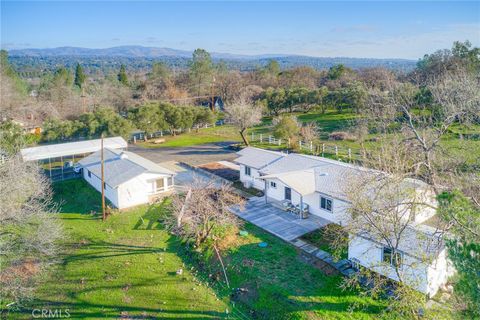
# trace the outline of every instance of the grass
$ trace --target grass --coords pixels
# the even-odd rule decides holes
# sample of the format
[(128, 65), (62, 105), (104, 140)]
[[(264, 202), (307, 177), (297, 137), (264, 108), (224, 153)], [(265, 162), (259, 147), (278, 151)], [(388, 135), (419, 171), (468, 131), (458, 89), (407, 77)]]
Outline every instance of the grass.
[[(54, 184), (55, 201), (60, 204), (60, 218), (67, 234), (63, 244), (62, 262), (38, 289), (36, 297), (23, 312), (14, 318), (30, 318), (32, 308), (68, 309), (73, 319), (126, 318), (192, 318), (199, 319), (231, 317), (235, 318), (278, 319), (376, 319), (385, 307), (384, 302), (358, 296), (355, 292), (343, 291), (338, 287), (341, 282), (341, 276), (328, 276), (304, 260), (294, 247), (250, 224), (245, 225), (249, 236), (236, 238), (236, 242), (224, 255), (232, 288), (246, 288), (247, 292), (237, 294), (220, 282), (209, 282), (208, 271), (197, 271), (197, 262), (190, 258), (182, 244), (162, 228), (157, 219), (165, 209), (163, 205), (145, 206), (112, 215), (105, 223), (88, 213), (99, 208), (99, 194), (81, 180), (70, 180)], [(353, 303), (361, 305), (362, 309), (348, 310)], [(268, 242), (268, 248), (258, 248), (258, 242)], [(180, 268), (184, 269), (182, 275), (175, 274)]]
[(242, 139), (235, 128), (231, 126), (220, 126), (201, 129), (197, 132), (193, 130), (189, 133), (184, 133), (174, 136), (164, 135), (165, 142), (160, 144), (155, 144), (151, 141), (143, 142), (138, 142), (137, 145), (147, 148), (177, 147), (184, 147), (203, 144), (230, 141), (236, 142)]
[(344, 245), (342, 241), (342, 246), (339, 250), (335, 250), (332, 246), (333, 241), (337, 241), (338, 237), (341, 233), (341, 227), (333, 224), (331, 224), (319, 229), (313, 231), (309, 233), (302, 236), (301, 239), (312, 244), (322, 250), (334, 255), (338, 256), (339, 259), (348, 259), (348, 235), (343, 236), (346, 241)]
[[(162, 211), (162, 206), (140, 207), (130, 211), (114, 214), (104, 223), (98, 217), (87, 214), (92, 210), (98, 210), (100, 206), (98, 193), (81, 180), (69, 180), (54, 185), (55, 201), (60, 204), (60, 217), (67, 235), (63, 244), (62, 262), (40, 288), (31, 306), (22, 316), (30, 318), (32, 308), (68, 309), (73, 319), (126, 318), (223, 318), (228, 315), (224, 312), (229, 308), (228, 301), (218, 299), (213, 289), (199, 283), (194, 271), (186, 269), (182, 259), (177, 253), (182, 245), (158, 224), (158, 216)], [(183, 273), (180, 277), (175, 272), (183, 267)]]

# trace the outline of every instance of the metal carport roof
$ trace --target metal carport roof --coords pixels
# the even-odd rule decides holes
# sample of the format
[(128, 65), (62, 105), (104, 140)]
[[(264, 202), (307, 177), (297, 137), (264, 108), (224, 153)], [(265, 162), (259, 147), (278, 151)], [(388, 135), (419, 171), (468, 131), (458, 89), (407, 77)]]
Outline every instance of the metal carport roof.
[[(47, 159), (94, 152), (95, 152), (101, 149), (101, 139), (96, 139), (92, 140), (89, 140), (57, 144), (53, 144), (21, 149), (21, 154), (24, 161), (31, 161)], [(127, 142), (121, 137), (113, 137), (109, 138), (104, 138), (104, 148), (117, 149), (122, 149), (127, 148)]]

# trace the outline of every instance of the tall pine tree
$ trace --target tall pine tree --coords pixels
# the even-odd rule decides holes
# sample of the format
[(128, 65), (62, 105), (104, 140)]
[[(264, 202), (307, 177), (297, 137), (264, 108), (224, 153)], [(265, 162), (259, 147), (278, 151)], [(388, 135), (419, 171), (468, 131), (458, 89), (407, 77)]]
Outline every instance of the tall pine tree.
[(118, 73), (118, 78), (119, 82), (120, 82), (125, 85), (128, 85), (128, 79), (127, 77), (125, 65), (122, 64), (120, 68), (119, 75)]
[(77, 65), (75, 71), (75, 77), (74, 84), (80, 88), (82, 88), (84, 84), (86, 77), (84, 73), (83, 69), (80, 64), (77, 63)]

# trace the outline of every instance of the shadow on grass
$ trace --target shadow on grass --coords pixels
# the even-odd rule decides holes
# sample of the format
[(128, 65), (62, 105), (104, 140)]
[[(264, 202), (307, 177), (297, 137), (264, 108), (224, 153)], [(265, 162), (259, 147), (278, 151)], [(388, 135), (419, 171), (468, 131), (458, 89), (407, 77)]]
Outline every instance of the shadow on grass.
[(81, 249), (84, 245), (88, 251), (88, 252), (73, 254), (67, 254), (64, 258), (64, 264), (66, 264), (82, 260), (87, 260), (109, 258), (124, 256), (132, 256), (155, 253), (166, 251), (160, 247), (154, 247), (130, 245), (126, 245), (101, 241), (90, 242), (86, 239), (85, 244), (80, 243), (78, 244), (72, 244), (68, 247), (72, 249)]
[[(367, 299), (363, 301), (361, 308), (349, 313), (354, 301), (358, 302), (359, 296), (354, 291), (343, 291), (339, 287), (341, 280), (341, 276), (328, 276), (300, 258), (294, 248), (288, 244), (266, 233), (251, 225), (247, 224), (247, 230), (257, 238), (258, 242), (241, 245), (224, 256), (231, 288), (227, 287), (219, 263), (215, 258), (207, 262), (205, 258), (182, 245), (176, 251), (188, 268), (199, 268), (201, 272), (197, 275), (205, 282), (209, 282), (220, 298), (230, 300), (236, 303), (232, 307), (238, 314), (257, 319), (289, 319), (299, 317), (305, 317), (313, 312), (317, 317), (329, 318), (346, 317), (370, 317), (374, 318), (385, 308), (382, 303)], [(266, 248), (260, 248), (257, 243), (264, 241), (270, 245)]]
[[(74, 302), (64, 302), (60, 303), (50, 300), (36, 300), (36, 305), (31, 309), (26, 309), (20, 310), (19, 314), (28, 315), (32, 315), (32, 310), (36, 309), (63, 310), (63, 312), (68, 309), (72, 319), (97, 319), (101, 318), (114, 319), (153, 319), (172, 318), (181, 319), (185, 318), (198, 320), (205, 319), (234, 318), (223, 312), (213, 311), (203, 311), (183, 309), (156, 308), (144, 307), (139, 307), (123, 305), (111, 305), (99, 304), (83, 301), (78, 299)], [(178, 299), (169, 301), (170, 305), (175, 304)], [(77, 312), (74, 310), (89, 310), (87, 311)]]
[[(146, 230), (159, 229), (163, 229), (161, 222), (162, 217), (164, 217), (170, 210), (170, 200), (167, 198), (163, 198), (160, 202), (150, 205), (146, 211), (145, 214), (140, 217), (137, 222), (133, 228), (135, 230)], [(145, 223), (147, 222), (146, 226), (142, 227)]]

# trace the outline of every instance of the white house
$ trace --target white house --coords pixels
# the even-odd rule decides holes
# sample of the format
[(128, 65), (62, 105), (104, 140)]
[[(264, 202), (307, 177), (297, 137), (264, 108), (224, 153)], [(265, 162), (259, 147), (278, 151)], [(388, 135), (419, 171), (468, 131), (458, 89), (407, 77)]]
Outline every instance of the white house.
[(264, 181), (259, 178), (260, 177), (259, 170), (285, 156), (285, 154), (278, 152), (261, 149), (257, 148), (249, 147), (241, 150), (237, 153), (240, 157), (235, 160), (240, 166), (240, 179), (246, 188), (253, 187), (263, 191), (264, 188)]
[[(117, 208), (122, 209), (150, 202), (156, 198), (169, 191), (173, 190), (175, 173), (140, 156), (135, 153), (119, 150), (104, 148), (104, 188), (106, 198)], [(101, 192), (101, 151), (98, 151), (79, 161), (83, 178), (98, 191)]]
[[(313, 156), (292, 153), (286, 154), (248, 147), (237, 153), (241, 156), (235, 161), (240, 164), (240, 179), (245, 185), (254, 187), (265, 192), (265, 202), (282, 203), (287, 201), (306, 210), (311, 214), (319, 216), (336, 224), (343, 225), (347, 223), (350, 217), (349, 212), (350, 203), (345, 195), (345, 188), (353, 177), (375, 171), (334, 160)], [(398, 280), (394, 264), (401, 260), (403, 280), (419, 291), (429, 295), (434, 295), (441, 285), (445, 283), (453, 271), (447, 260), (445, 250), (441, 241), (434, 241), (437, 234), (435, 229), (424, 223), (437, 213), (434, 209), (426, 207), (415, 215), (414, 229), (408, 231), (408, 242), (399, 246), (401, 257), (392, 257), (390, 248), (379, 240), (365, 233), (355, 235), (351, 235), (348, 252), (349, 259), (356, 264), (373, 270), (394, 280)], [(422, 181), (408, 179), (404, 181), (416, 191), (426, 186)], [(423, 249), (421, 256), (418, 256), (419, 248)]]

